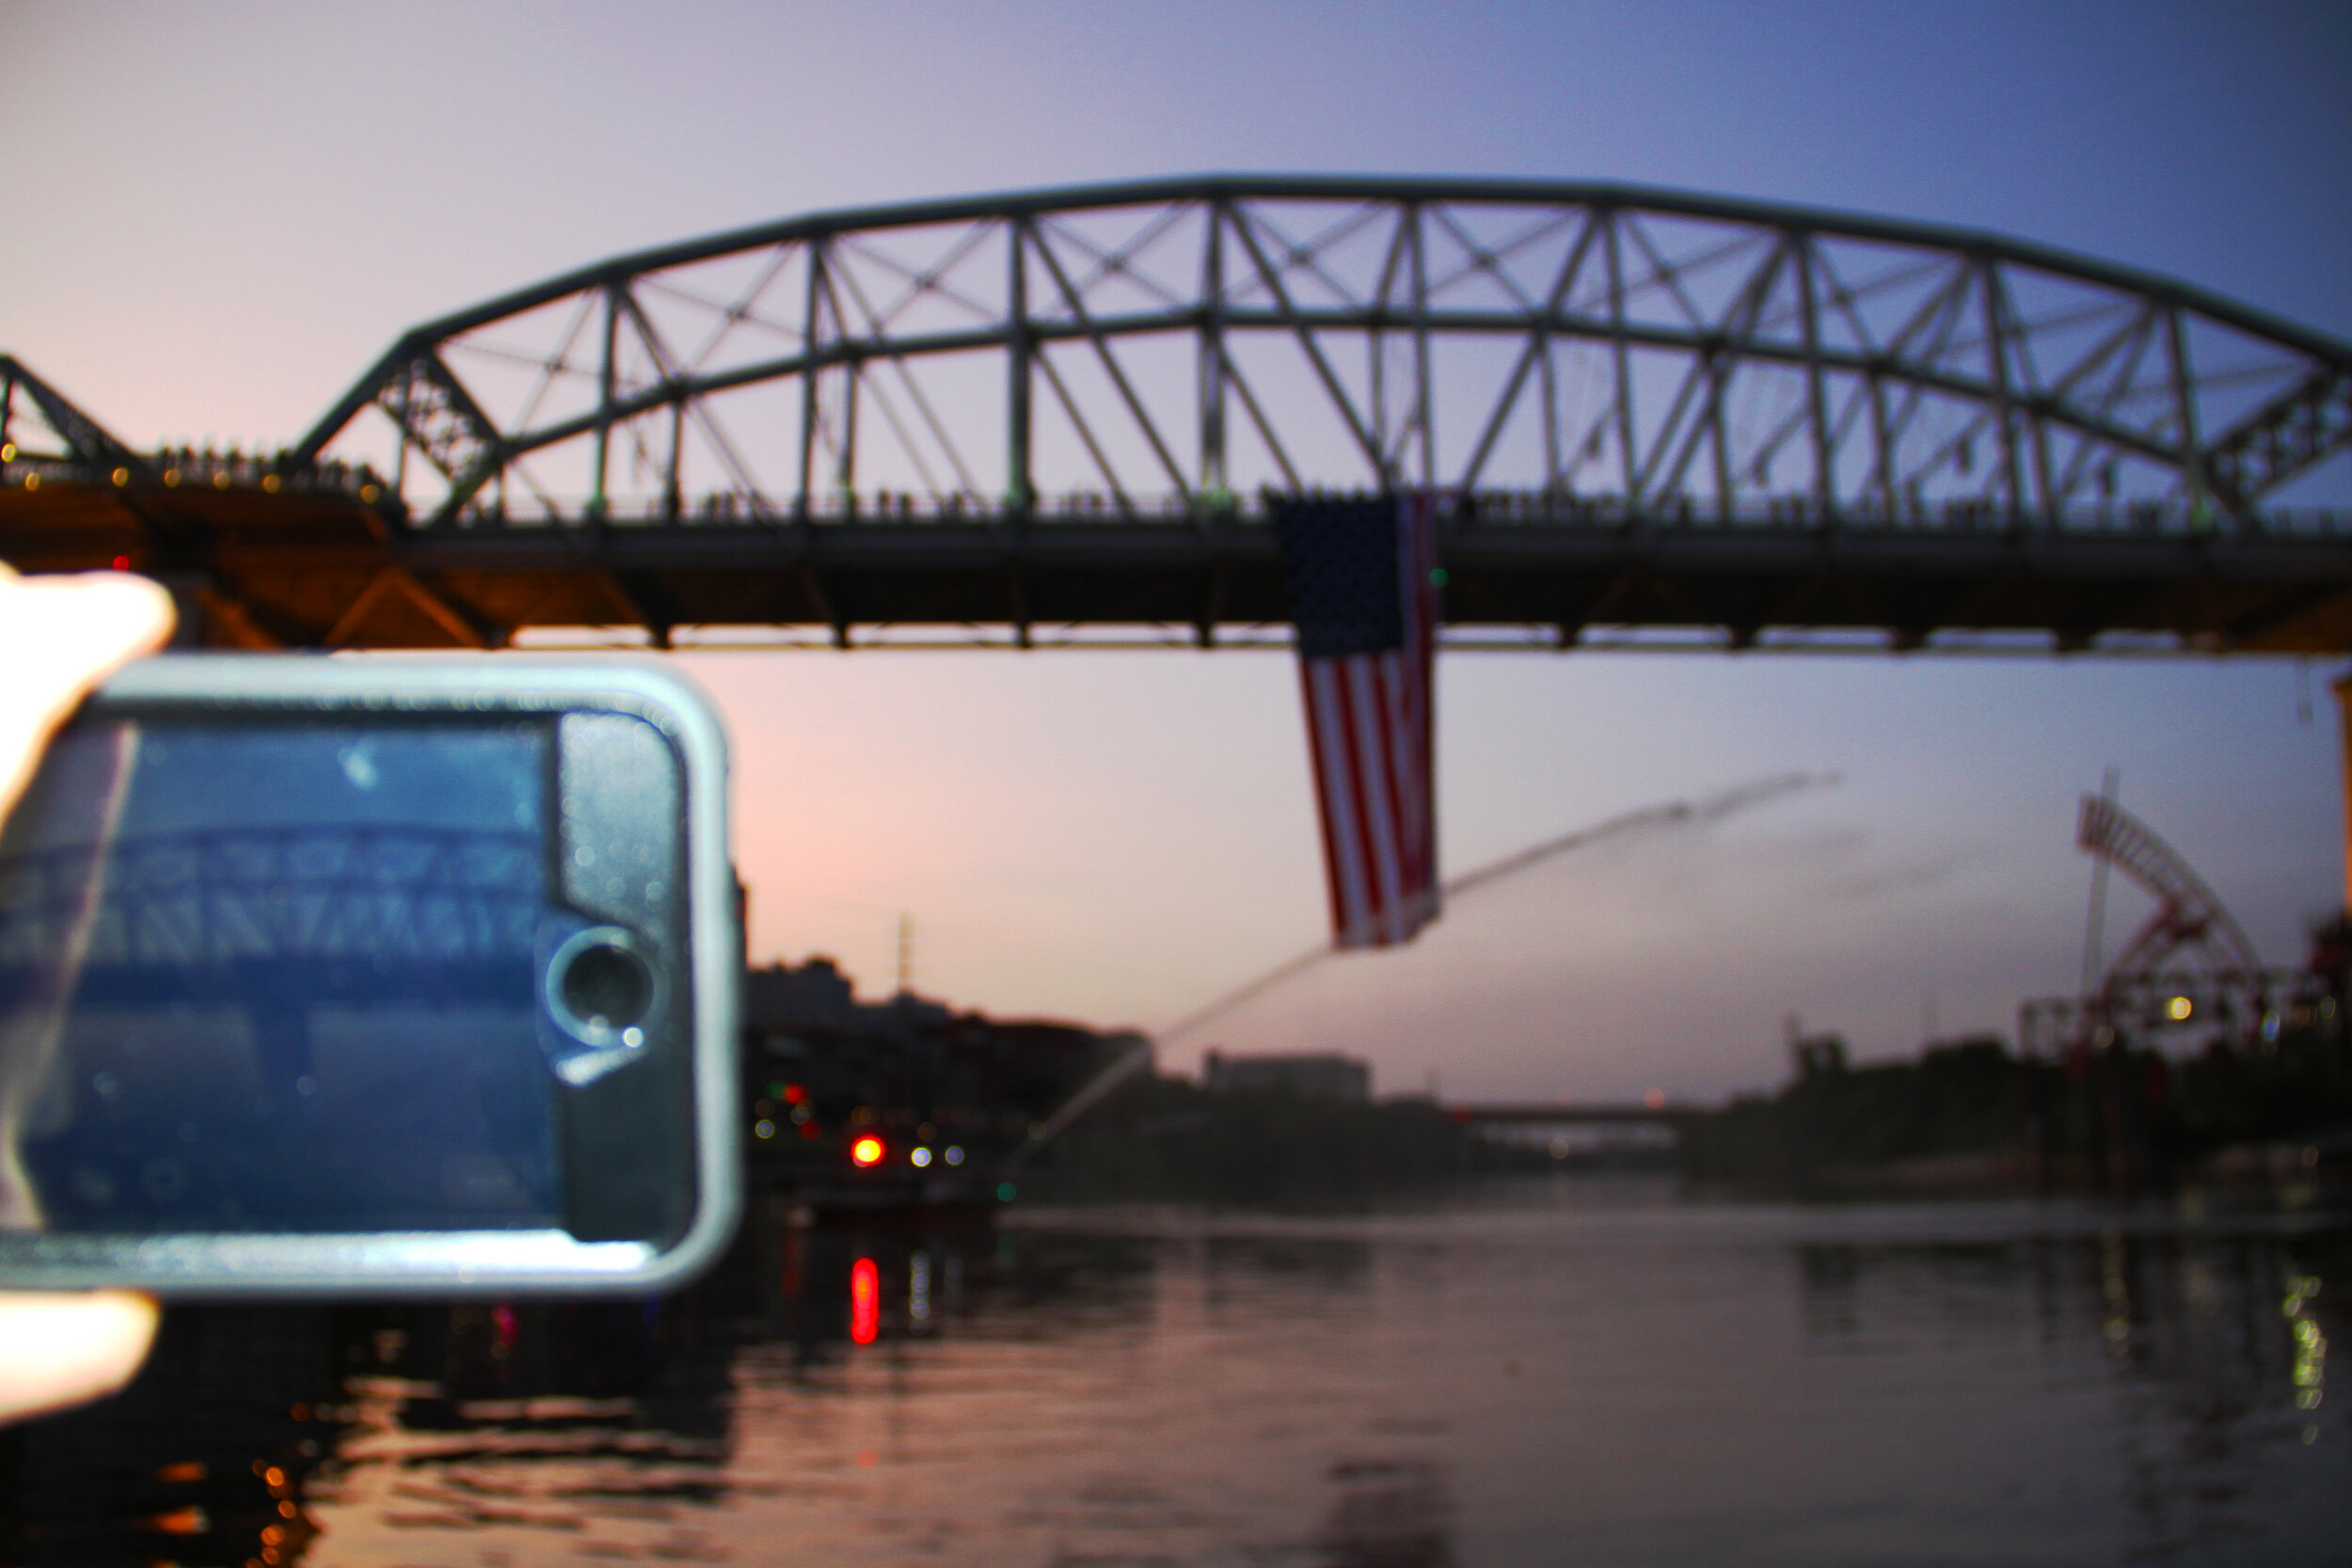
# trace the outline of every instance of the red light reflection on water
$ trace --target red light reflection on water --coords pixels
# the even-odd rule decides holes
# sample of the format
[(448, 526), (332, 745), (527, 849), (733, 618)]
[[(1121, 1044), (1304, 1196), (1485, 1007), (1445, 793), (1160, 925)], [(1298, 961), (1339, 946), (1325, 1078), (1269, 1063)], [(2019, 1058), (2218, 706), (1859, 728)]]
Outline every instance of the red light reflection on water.
[(512, 1357), (519, 1336), (519, 1319), (514, 1307), (507, 1303), (499, 1303), (492, 1310), (493, 1339), (489, 1347), (489, 1354), (495, 1361), (507, 1361)]
[(850, 1275), (850, 1338), (858, 1345), (873, 1344), (878, 1338), (880, 1323), (880, 1284), (877, 1264), (869, 1258), (860, 1258), (853, 1265)]

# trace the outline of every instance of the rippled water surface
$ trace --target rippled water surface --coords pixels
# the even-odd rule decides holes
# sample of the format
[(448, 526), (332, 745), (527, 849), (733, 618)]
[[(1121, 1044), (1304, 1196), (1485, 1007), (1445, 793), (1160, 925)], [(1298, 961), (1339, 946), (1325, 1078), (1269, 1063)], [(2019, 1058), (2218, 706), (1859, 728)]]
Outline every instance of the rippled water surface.
[(2185, 1224), (2169, 1213), (2014, 1205), (1812, 1209), (1681, 1205), (1661, 1185), (1569, 1180), (1422, 1210), (1343, 1216), (1035, 1211), (987, 1230), (803, 1227), (765, 1215), (718, 1276), (664, 1304), (180, 1311), (155, 1365), (121, 1401), (0, 1438), (9, 1548), (20, 1561), (508, 1565), (560, 1561), (1266, 1564), (2344, 1562), (2352, 1546), (2352, 1430), (2328, 1364), (2352, 1287), (2352, 1233), (2324, 1218)]

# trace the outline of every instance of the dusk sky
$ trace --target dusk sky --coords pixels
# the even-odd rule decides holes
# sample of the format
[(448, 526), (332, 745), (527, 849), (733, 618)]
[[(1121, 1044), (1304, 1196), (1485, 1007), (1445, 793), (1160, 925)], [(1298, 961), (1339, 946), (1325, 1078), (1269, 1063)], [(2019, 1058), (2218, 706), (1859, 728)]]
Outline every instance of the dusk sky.
[[(2352, 11), (2339, 5), (694, 5), (91, 7), (0, 0), (0, 142), (8, 174), (0, 247), (0, 342), (131, 442), (290, 443), (406, 326), (610, 254), (814, 210), (965, 193), (1208, 171), (1414, 173), (1619, 180), (1986, 228), (2179, 277), (2336, 336), (2352, 339)], [(1925, 1031), (2012, 1030), (2018, 998), (2074, 987), (2090, 871), (2071, 843), (2076, 797), (2118, 765), (2124, 799), (2214, 883), (2271, 963), (2300, 961), (2305, 922), (2343, 896), (2333, 663), (1967, 657), (1454, 654), (1438, 677), (1441, 856), (1454, 872), (1613, 814), (1802, 768), (1844, 781), (1724, 822), (1566, 859), (1458, 906), (1409, 952), (1345, 958), (1163, 1053), (1186, 1068), (1200, 1050), (1346, 1050), (1375, 1062), (1378, 1086), (1476, 1097), (1715, 1095), (1780, 1079), (1784, 1015), (1846, 1033), (1865, 1057), (1912, 1051)], [(835, 954), (872, 995), (888, 990), (898, 916), (914, 917), (917, 989), (960, 1005), (1153, 1029), (1321, 938), (1325, 912), (1296, 681), (1286, 654), (879, 652), (679, 655), (726, 710), (737, 746), (738, 854), (752, 887), (755, 958)], [(2148, 906), (2119, 888), (2109, 950)]]

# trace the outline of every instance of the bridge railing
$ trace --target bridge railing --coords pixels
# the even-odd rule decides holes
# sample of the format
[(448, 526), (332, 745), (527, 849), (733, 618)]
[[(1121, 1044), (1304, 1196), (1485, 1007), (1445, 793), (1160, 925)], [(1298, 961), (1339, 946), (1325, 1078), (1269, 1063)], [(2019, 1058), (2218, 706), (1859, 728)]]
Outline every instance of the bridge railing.
[[(2308, 540), (2352, 538), (2352, 510), (2320, 506), (2269, 506), (2231, 517), (2157, 501), (2098, 501), (2015, 520), (1993, 502), (1959, 499), (1827, 507), (1804, 494), (1740, 499), (1726, 508), (1693, 497), (1662, 498), (1631, 508), (1621, 495), (1493, 489), (1477, 491), (1457, 506), (1457, 525), (1556, 529), (1651, 529), (1974, 532), (2028, 532), (2114, 537), (2237, 537)], [(672, 505), (660, 498), (609, 499), (597, 514), (587, 495), (536, 499), (537, 504), (510, 512), (495, 501), (476, 503), (442, 526), (471, 530), (575, 525), (597, 517), (610, 526), (676, 528), (875, 523), (1193, 523), (1225, 521), (1253, 526), (1270, 522), (1270, 492), (1216, 497), (1167, 494), (1120, 495), (1093, 488), (1043, 493), (1024, 509), (999, 499), (885, 489), (815, 497), (803, 513), (770, 497), (714, 490)], [(78, 485), (332, 495), (376, 508), (398, 526), (416, 521), (371, 466), (330, 459), (304, 467), (281, 456), (166, 448), (143, 455), (153, 472), (136, 476), (125, 467), (96, 474), (73, 457), (22, 453), (0, 464), (0, 487), (27, 489)]]
[[(1814, 532), (1831, 529), (1851, 531), (2010, 534), (2159, 538), (2233, 537), (2321, 540), (2352, 538), (2352, 510), (2318, 506), (2265, 508), (2233, 517), (2153, 502), (2091, 502), (2018, 518), (1987, 502), (1950, 499), (1886, 508), (1867, 505), (1826, 508), (1804, 495), (1743, 499), (1727, 508), (1683, 497), (1630, 506), (1617, 494), (1568, 495), (1520, 490), (1483, 490), (1454, 503), (1452, 527), (1548, 530), (1668, 530)], [(486, 502), (440, 526), (468, 531), (576, 526), (595, 519), (620, 528), (700, 528), (919, 524), (1235, 524), (1256, 528), (1270, 523), (1272, 492), (1208, 499), (1173, 494), (1128, 495), (1084, 489), (1040, 494), (1026, 508), (997, 500), (882, 489), (814, 499), (804, 512), (771, 498), (715, 490), (671, 507), (657, 498), (609, 500), (599, 515), (585, 495), (549, 498), (510, 512)]]
[(370, 466), (333, 459), (306, 466), (286, 455), (161, 448), (109, 464), (63, 453), (37, 451), (9, 441), (0, 447), (0, 487), (37, 490), (45, 485), (202, 491), (259, 490), (266, 494), (325, 494), (344, 497), (371, 505), (390, 500), (387, 488)]

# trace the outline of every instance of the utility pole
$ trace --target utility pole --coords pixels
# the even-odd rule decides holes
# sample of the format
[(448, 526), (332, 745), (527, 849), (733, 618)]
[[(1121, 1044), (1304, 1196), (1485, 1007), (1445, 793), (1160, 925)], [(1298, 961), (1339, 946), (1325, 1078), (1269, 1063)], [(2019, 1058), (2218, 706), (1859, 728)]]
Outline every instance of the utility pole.
[(911, 913), (902, 913), (898, 919), (897, 942), (897, 994), (903, 996), (911, 993), (913, 974), (914, 925)]

